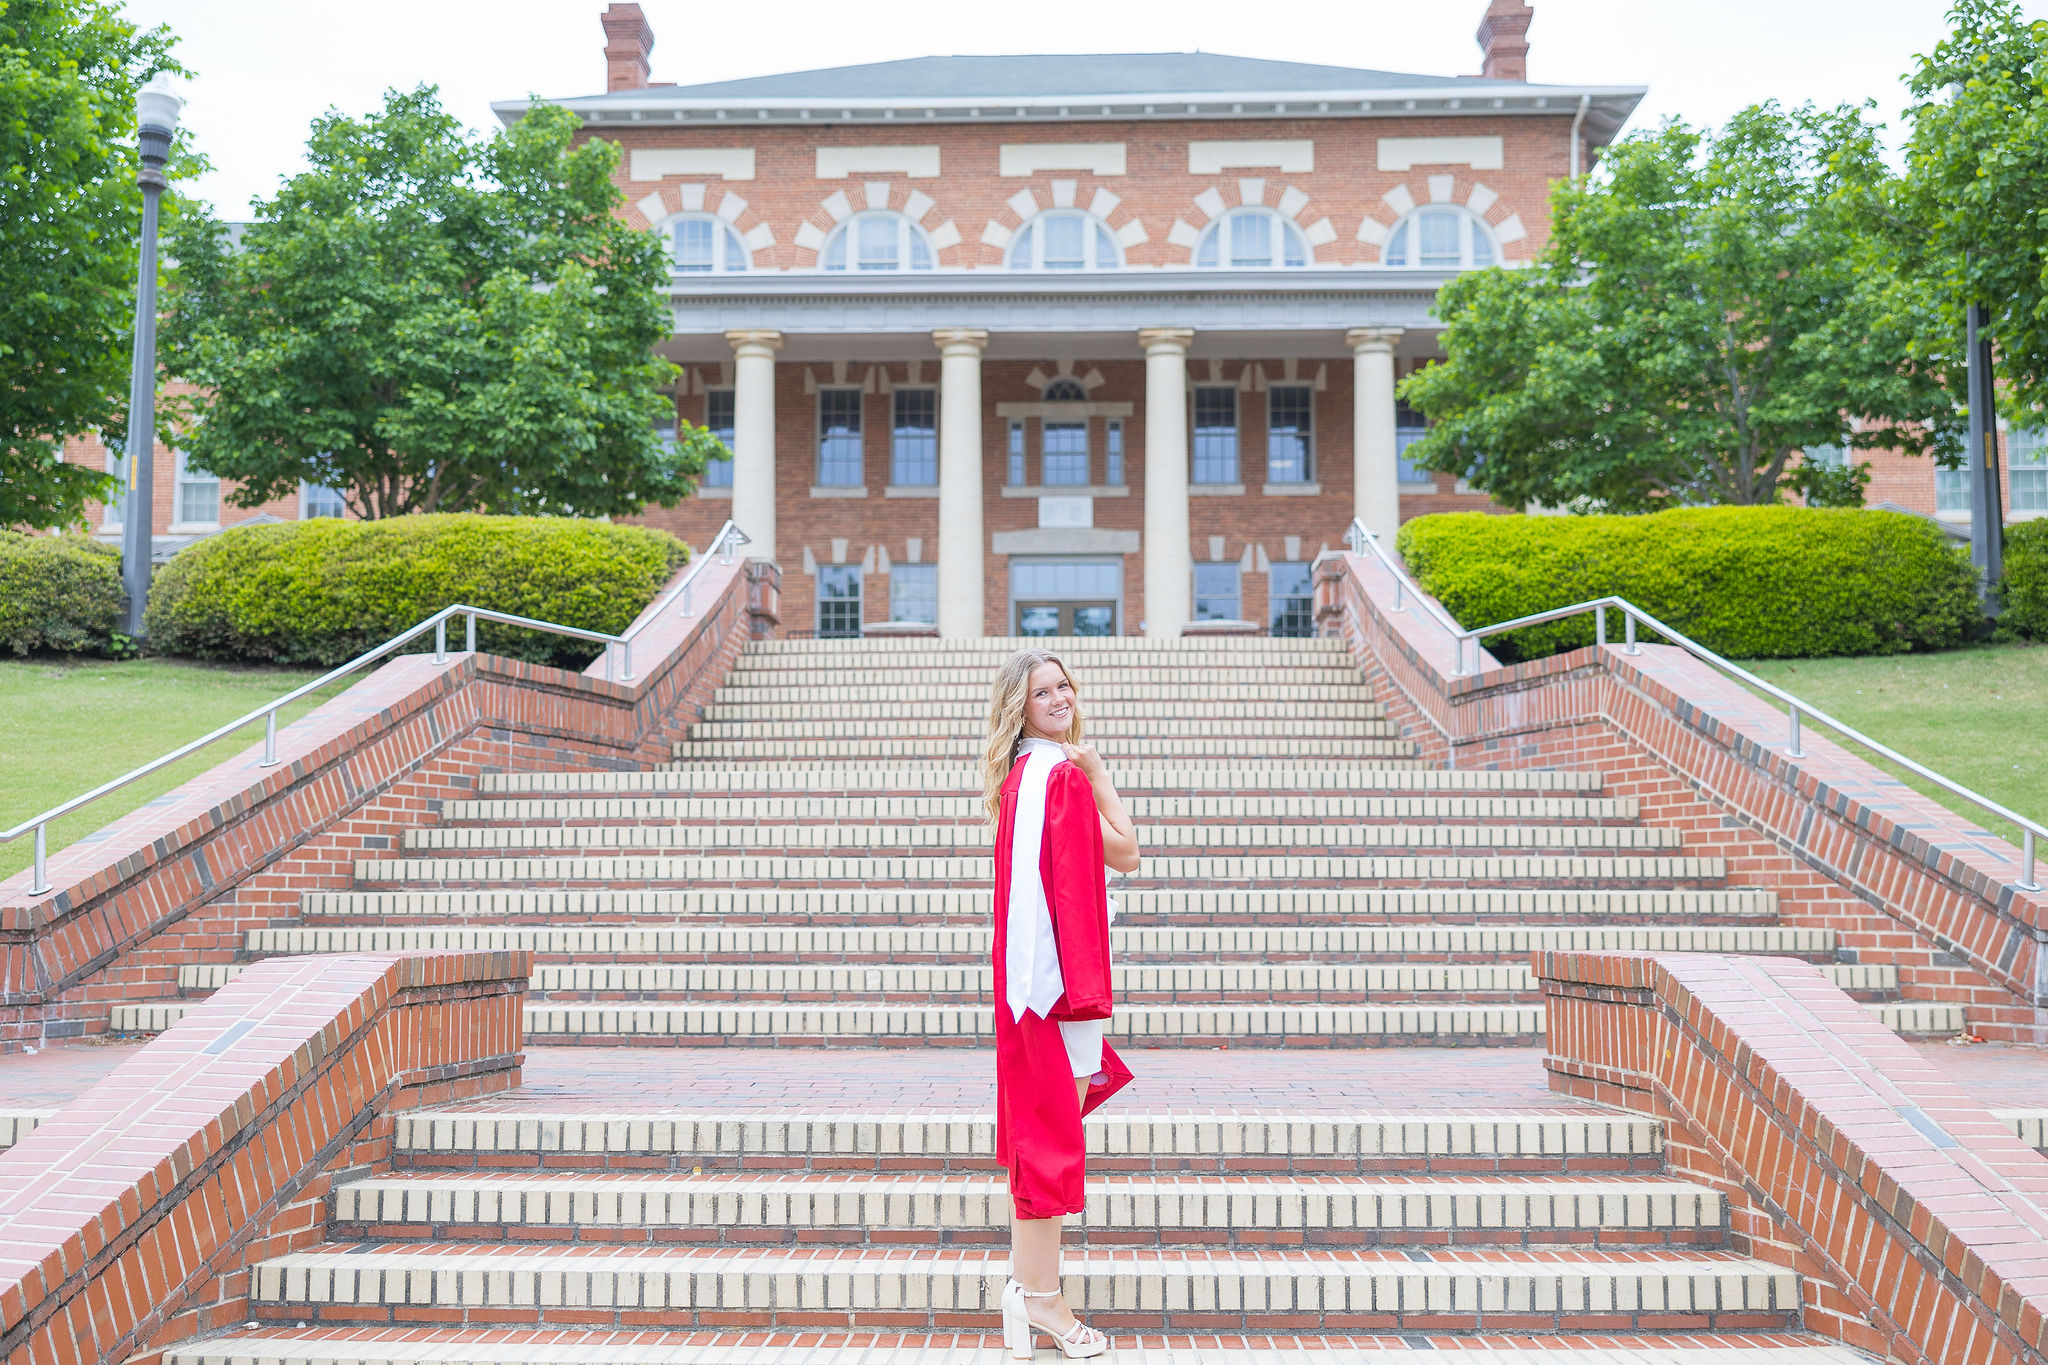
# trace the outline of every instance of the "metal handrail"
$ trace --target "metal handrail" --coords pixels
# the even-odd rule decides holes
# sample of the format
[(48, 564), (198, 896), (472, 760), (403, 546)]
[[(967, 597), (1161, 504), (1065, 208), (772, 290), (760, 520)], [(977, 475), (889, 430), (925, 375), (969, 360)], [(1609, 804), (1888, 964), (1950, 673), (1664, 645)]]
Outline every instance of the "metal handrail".
[(620, 681), (633, 681), (632, 640), (681, 598), (681, 617), (694, 616), (690, 598), (695, 578), (715, 555), (720, 563), (732, 563), (734, 547), (749, 544), (751, 539), (729, 519), (679, 584), (623, 634), (614, 635), (461, 604), (446, 607), (381, 644), (309, 682), (153, 760), (0, 833), (0, 845), (33, 831), (35, 839), (31, 895), (41, 894), (52, 889), (47, 874), (47, 828), (48, 824), (218, 741), (258, 719), (265, 719), (264, 752), (260, 767), (277, 766), (277, 713), (280, 709), (346, 675), (393, 652), (430, 629), (435, 633), (435, 664), (447, 662), (447, 624), (453, 617), (465, 617), (465, 653), (476, 653), (476, 625), (479, 620), (554, 633), (603, 644), (606, 681), (613, 681), (613, 653), (616, 646), (623, 664)]
[(2048, 827), (1946, 777), (1726, 659), (1619, 596), (1607, 596), (1467, 630), (1431, 601), (1379, 543), (1379, 538), (1354, 517), (1343, 539), (1358, 554), (1371, 553), (1396, 581), (1396, 610), (1403, 610), (1403, 594), (1413, 595), (1425, 608), (1424, 614), (1452, 636), (1454, 647), (1453, 677), (1469, 676), (1464, 664), (1466, 644), (1518, 629), (1593, 612), (1596, 648), (1608, 644), (1607, 613), (1611, 608), (1623, 614), (1625, 634), (1622, 653), (1639, 656), (1638, 623), (1697, 658), (1786, 705), (1789, 719), (1789, 741), (1783, 750), (1790, 759), (1804, 758), (1803, 720), (1811, 719), (2017, 827), (2022, 833), (2021, 876), (2016, 888), (2034, 893), (2043, 889), (2036, 875), (2038, 837), (2048, 836)]

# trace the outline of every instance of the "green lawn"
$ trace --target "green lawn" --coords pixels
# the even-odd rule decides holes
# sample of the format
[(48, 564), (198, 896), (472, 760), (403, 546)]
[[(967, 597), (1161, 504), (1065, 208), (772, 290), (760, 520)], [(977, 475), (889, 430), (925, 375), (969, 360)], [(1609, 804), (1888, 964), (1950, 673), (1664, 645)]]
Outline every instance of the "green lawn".
[[(2048, 645), (1998, 645), (1937, 653), (1865, 658), (1753, 661), (1744, 664), (1754, 673), (1945, 776), (2036, 820), (2048, 820)], [(2017, 844), (2017, 830), (1923, 780), (1883, 762), (1879, 764), (1918, 789)], [(1846, 746), (1879, 763), (1870, 753), (1853, 744)]]
[[(0, 661), (0, 830), (155, 758), (318, 675), (313, 673), (152, 660), (124, 661)], [(263, 735), (259, 722), (50, 826), (49, 848), (52, 852), (219, 763)], [(0, 878), (31, 864), (32, 834), (0, 846)], [(287, 708), (279, 724), (299, 717), (351, 680), (344, 680)]]

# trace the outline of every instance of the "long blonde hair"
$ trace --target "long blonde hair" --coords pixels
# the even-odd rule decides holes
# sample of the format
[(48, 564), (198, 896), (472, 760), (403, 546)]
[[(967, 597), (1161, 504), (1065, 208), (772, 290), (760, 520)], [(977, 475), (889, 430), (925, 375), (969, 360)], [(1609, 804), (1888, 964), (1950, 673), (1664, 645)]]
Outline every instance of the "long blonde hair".
[(1032, 672), (1047, 662), (1058, 667), (1075, 694), (1071, 722), (1063, 738), (1064, 743), (1079, 744), (1083, 735), (1083, 722), (1078, 683), (1062, 660), (1046, 650), (1026, 648), (1013, 654), (1001, 665), (994, 680), (990, 703), (987, 736), (981, 766), (984, 790), (983, 803), (986, 817), (992, 829), (997, 825), (1001, 790), (1009, 775), (1023, 737), (1025, 707), (1030, 691), (1029, 682)]

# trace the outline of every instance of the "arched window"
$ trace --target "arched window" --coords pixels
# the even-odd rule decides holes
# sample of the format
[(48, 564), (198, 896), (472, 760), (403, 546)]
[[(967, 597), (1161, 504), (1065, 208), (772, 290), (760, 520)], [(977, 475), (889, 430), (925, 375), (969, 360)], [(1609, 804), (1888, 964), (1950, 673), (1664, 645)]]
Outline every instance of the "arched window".
[(1042, 215), (1023, 226), (1013, 239), (1009, 253), (1009, 268), (1017, 270), (1073, 271), (1118, 269), (1122, 263), (1120, 253), (1108, 229), (1097, 219), (1076, 211), (1054, 211)]
[(818, 259), (821, 268), (831, 271), (883, 271), (932, 270), (935, 255), (923, 231), (901, 214), (869, 211), (847, 218), (827, 240)]
[(747, 271), (751, 265), (750, 255), (739, 236), (729, 223), (710, 215), (694, 214), (673, 219), (664, 230), (670, 241), (672, 268), (678, 273), (737, 273)]
[(1198, 268), (1252, 269), (1304, 267), (1310, 262), (1309, 250), (1297, 226), (1272, 210), (1248, 208), (1232, 211), (1210, 225), (1195, 248), (1194, 263)]
[(1416, 211), (1393, 228), (1381, 253), (1381, 264), (1393, 268), (1442, 269), (1483, 268), (1496, 264), (1500, 256), (1491, 232), (1477, 216), (1457, 207), (1431, 206)]
[(1077, 381), (1066, 376), (1052, 380), (1043, 390), (1042, 402), (1087, 402), (1086, 389)]

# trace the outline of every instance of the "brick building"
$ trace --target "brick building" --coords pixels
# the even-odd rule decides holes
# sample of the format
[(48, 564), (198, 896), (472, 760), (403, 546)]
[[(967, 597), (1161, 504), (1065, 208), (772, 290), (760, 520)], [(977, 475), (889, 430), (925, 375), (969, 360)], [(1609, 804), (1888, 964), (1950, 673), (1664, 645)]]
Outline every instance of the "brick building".
[[(1307, 564), (1357, 517), (1384, 534), (1409, 515), (1491, 503), (1401, 460), (1415, 420), (1394, 399), (1396, 378), (1437, 355), (1434, 290), (1457, 270), (1528, 260), (1545, 240), (1550, 184), (1583, 168), (1623, 125), (1643, 91), (1528, 83), (1526, 2), (1493, 0), (1479, 27), (1482, 75), (1427, 76), (1196, 53), (926, 58), (692, 86), (651, 83), (652, 33), (637, 4), (613, 4), (604, 16), (607, 92), (561, 101), (623, 150), (619, 174), (634, 217), (671, 244), (679, 416), (722, 434), (735, 453), (688, 503), (646, 517), (700, 546), (729, 515), (784, 569), (784, 626), (840, 634), (897, 622), (935, 623), (941, 633), (1180, 633), (1189, 622), (1224, 619), (1306, 632)], [(530, 102), (494, 106), (510, 123)]]

